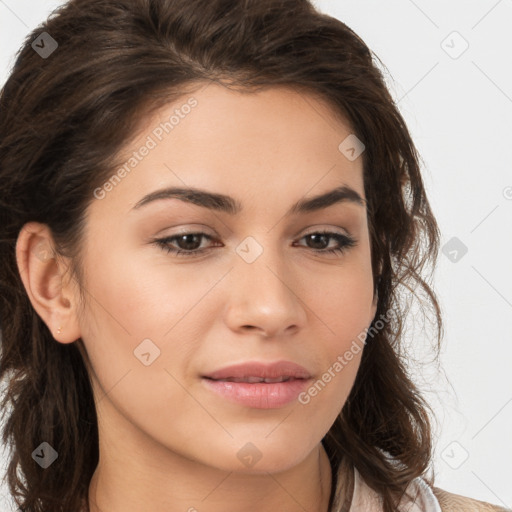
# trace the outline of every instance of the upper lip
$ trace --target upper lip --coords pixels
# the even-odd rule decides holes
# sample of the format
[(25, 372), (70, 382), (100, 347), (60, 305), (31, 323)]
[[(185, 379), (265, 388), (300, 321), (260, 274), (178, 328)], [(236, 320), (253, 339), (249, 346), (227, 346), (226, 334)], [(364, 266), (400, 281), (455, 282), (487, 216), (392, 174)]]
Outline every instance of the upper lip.
[(253, 377), (274, 379), (282, 377), (287, 377), (299, 379), (309, 379), (311, 376), (307, 369), (297, 364), (290, 361), (281, 361), (270, 363), (265, 363), (254, 361), (250, 361), (244, 363), (228, 366), (202, 376), (204, 377), (217, 380), (232, 378), (240, 378)]

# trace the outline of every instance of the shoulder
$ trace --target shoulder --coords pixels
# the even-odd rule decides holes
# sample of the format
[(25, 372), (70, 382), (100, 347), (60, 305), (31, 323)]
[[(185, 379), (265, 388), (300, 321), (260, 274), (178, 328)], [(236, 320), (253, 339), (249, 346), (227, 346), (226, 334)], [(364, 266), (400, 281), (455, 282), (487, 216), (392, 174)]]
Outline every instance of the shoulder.
[(511, 512), (512, 510), (496, 505), (481, 501), (475, 499), (452, 493), (437, 487), (432, 487), (433, 492), (438, 501), (443, 512), (457, 512), (461, 511), (468, 512)]

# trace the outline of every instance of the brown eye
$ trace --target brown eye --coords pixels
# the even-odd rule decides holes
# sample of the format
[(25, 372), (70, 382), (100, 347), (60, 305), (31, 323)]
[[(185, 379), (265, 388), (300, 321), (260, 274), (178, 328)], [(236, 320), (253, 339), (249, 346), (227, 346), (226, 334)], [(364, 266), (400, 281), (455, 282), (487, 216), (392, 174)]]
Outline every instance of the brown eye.
[[(204, 248), (199, 249), (202, 239), (205, 238), (212, 241), (212, 237), (205, 233), (197, 232), (191, 232), (189, 233), (183, 233), (161, 239), (155, 240), (155, 243), (169, 253), (173, 253), (180, 256), (193, 256), (202, 253), (208, 249)], [(175, 247), (177, 244), (178, 248)]]
[[(322, 253), (337, 253), (342, 254), (350, 248), (356, 245), (357, 241), (353, 238), (339, 233), (326, 231), (321, 231), (308, 234), (303, 237), (303, 239), (307, 239), (312, 242), (313, 248), (309, 243), (308, 246), (311, 247), (315, 252)], [(338, 243), (337, 247), (332, 248), (328, 248), (330, 240), (334, 239)]]

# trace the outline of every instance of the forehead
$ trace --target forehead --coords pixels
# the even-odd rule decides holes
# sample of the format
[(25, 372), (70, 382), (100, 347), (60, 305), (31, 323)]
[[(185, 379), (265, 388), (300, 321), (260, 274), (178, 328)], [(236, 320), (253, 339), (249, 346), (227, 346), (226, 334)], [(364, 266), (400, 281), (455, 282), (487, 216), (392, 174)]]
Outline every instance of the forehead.
[(205, 188), (239, 198), (243, 204), (247, 199), (288, 204), (307, 194), (314, 195), (341, 185), (346, 185), (358, 191), (363, 198), (362, 157), (351, 159), (342, 151), (344, 141), (353, 136), (351, 127), (329, 104), (318, 97), (289, 87), (273, 87), (255, 92), (231, 89), (215, 83), (210, 83), (160, 108), (142, 121), (136, 135), (121, 152), (117, 170), (123, 168), (122, 179), (116, 175), (101, 207), (109, 206), (127, 213), (146, 194), (166, 186)]

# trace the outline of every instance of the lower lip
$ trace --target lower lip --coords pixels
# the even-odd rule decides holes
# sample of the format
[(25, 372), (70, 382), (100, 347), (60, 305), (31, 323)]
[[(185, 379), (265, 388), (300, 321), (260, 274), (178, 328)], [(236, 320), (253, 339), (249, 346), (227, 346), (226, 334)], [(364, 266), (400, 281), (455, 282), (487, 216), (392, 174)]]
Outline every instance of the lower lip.
[(311, 379), (296, 379), (278, 383), (246, 383), (223, 381), (218, 381), (206, 378), (201, 379), (209, 389), (222, 396), (228, 400), (246, 406), (259, 409), (273, 409), (282, 407), (294, 401), (298, 396), (307, 386)]

